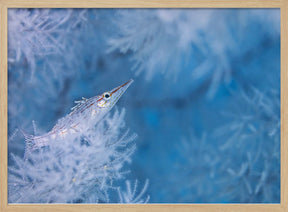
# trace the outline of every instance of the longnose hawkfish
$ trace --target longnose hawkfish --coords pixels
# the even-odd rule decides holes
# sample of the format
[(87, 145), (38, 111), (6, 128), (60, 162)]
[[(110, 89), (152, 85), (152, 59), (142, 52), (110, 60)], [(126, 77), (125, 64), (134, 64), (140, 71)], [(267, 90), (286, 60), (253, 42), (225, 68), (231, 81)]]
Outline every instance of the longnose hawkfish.
[(58, 120), (56, 124), (51, 131), (40, 136), (30, 135), (22, 131), (25, 137), (25, 142), (26, 144), (25, 149), (24, 158), (33, 151), (40, 148), (44, 146), (48, 146), (50, 140), (56, 139), (63, 138), (69, 134), (85, 132), (88, 126), (92, 126), (86, 123), (92, 123), (97, 124), (112, 108), (130, 85), (134, 81), (131, 79), (122, 85), (115, 88), (109, 91), (105, 92), (101, 95), (95, 96), (88, 99), (82, 97), (82, 100), (78, 101), (75, 101), (76, 105), (72, 108), (70, 113), (64, 117)]

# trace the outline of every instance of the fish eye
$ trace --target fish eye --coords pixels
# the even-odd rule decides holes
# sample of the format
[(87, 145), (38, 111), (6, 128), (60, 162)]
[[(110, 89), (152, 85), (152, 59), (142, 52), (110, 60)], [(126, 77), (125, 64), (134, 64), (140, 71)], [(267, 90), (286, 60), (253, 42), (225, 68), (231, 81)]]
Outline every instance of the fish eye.
[(103, 98), (106, 100), (110, 99), (111, 95), (109, 92), (105, 92), (103, 95)]

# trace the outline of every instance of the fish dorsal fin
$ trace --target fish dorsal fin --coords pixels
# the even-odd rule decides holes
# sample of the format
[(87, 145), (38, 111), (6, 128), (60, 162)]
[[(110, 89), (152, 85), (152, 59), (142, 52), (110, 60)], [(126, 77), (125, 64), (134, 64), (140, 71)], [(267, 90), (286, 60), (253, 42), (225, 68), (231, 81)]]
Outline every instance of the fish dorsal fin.
[(75, 111), (84, 104), (88, 101), (88, 99), (84, 97), (81, 98), (83, 99), (76, 101), (73, 102), (77, 104), (75, 106), (71, 108), (71, 111)]

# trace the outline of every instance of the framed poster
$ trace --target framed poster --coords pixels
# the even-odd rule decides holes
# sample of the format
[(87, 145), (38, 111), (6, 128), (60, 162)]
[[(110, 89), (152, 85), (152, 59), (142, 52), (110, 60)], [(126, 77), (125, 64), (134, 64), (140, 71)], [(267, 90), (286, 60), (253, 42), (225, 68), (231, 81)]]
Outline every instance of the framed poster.
[(1, 125), (1, 210), (78, 210), (102, 209), (107, 210), (168, 210), (272, 210), (284, 211), (287, 206), (285, 189), (287, 156), (285, 152), (285, 103), (287, 56), (284, 51), (287, 47), (287, 5), (284, 1), (262, 2), (190, 2), (174, 3), (170, 1), (160, 2), (79, 2), (58, 1), (54, 3), (25, 1), (2, 1), (1, 6)]

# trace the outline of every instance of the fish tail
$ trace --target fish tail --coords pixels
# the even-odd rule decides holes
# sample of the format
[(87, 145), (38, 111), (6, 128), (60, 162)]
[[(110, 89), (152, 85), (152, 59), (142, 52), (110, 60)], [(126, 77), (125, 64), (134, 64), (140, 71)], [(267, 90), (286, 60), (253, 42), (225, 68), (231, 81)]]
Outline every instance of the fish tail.
[(37, 149), (37, 147), (35, 141), (35, 136), (31, 135), (27, 133), (21, 129), (21, 131), (25, 138), (25, 144), (24, 155), (24, 159), (28, 159), (27, 158), (31, 153), (33, 151), (36, 149)]

